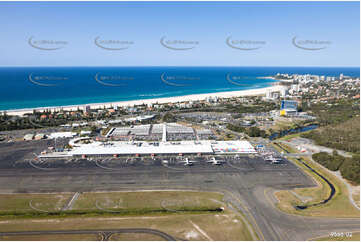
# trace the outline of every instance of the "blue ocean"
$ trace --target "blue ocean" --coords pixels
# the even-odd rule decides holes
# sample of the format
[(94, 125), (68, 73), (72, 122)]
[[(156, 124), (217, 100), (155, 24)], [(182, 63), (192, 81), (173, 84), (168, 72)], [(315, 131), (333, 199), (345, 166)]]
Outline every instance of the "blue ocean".
[(0, 110), (7, 110), (44, 107), (60, 106), (122, 101), (179, 96), (194, 94), (210, 93), (243, 90), (267, 87), (271, 85), (275, 80), (260, 77), (270, 76), (278, 73), (301, 74), (312, 74), (328, 76), (338, 76), (342, 73), (347, 76), (360, 77), (360, 68), (334, 67), (330, 68), (322, 67), (0, 67)]

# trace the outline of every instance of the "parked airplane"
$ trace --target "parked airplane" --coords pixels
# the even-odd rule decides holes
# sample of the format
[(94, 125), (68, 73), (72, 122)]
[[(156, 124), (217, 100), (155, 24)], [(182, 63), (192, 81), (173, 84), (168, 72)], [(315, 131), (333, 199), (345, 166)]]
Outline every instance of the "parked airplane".
[(274, 160), (270, 163), (275, 164), (281, 163), (282, 159), (278, 158), (274, 158)]
[(215, 157), (212, 157), (211, 159), (207, 161), (207, 163), (211, 163), (213, 165), (222, 165), (223, 162), (224, 164), (224, 161), (222, 160), (216, 160)]
[(266, 158), (265, 156), (265, 161), (267, 161), (273, 164), (276, 164), (281, 162), (283, 160), (280, 158), (276, 158), (272, 156), (267, 156)]
[(179, 162), (184, 163), (185, 166), (191, 166), (195, 163), (193, 162), (198, 162), (196, 161), (192, 161), (187, 158), (184, 159), (186, 160), (182, 160)]

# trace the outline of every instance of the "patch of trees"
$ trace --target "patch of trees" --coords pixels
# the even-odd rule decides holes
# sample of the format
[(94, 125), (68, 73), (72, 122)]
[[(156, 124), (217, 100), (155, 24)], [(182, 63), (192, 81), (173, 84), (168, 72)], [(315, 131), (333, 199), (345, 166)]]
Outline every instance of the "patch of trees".
[(261, 137), (266, 138), (267, 136), (266, 131), (258, 128), (259, 127), (251, 127), (246, 129), (246, 134), (251, 137)]
[(343, 123), (335, 125), (331, 125), (314, 130), (308, 133), (301, 134), (302, 137), (307, 138), (314, 140), (317, 145), (325, 146), (330, 148), (348, 151), (348, 152), (359, 153), (360, 149), (360, 117), (358, 116), (350, 119)]
[(268, 112), (279, 108), (279, 105), (275, 103), (271, 102), (260, 102), (259, 104), (251, 105), (235, 104), (237, 105), (231, 104), (226, 104), (224, 108), (224, 112), (239, 113), (253, 113)]
[(344, 157), (340, 155), (339, 156), (335, 150), (332, 155), (325, 152), (323, 152), (317, 153), (312, 155), (313, 160), (330, 170), (335, 171), (340, 170), (342, 177), (357, 184), (360, 184), (360, 158), (359, 154), (355, 154), (352, 158)]
[(163, 119), (163, 122), (176, 122), (177, 120), (175, 116), (169, 112), (168, 112), (166, 113), (165, 113), (162, 119)]
[(6, 131), (24, 129), (36, 129), (44, 127), (49, 127), (58, 126), (66, 123), (66, 119), (40, 119), (40, 116), (34, 116), (27, 117), (29, 116), (20, 117), (1, 115), (0, 118), (0, 131)]
[(313, 160), (324, 166), (330, 170), (333, 171), (335, 171), (339, 170), (340, 166), (341, 166), (345, 159), (346, 158), (342, 156), (337, 154), (337, 152), (335, 152), (331, 155), (326, 152), (319, 152), (321, 153), (316, 153), (312, 155)]
[(351, 181), (357, 183), (355, 184), (360, 184), (360, 157), (358, 153), (351, 158), (347, 158), (343, 163), (339, 170), (344, 178)]
[(309, 107), (305, 101), (302, 106), (303, 111), (310, 111), (316, 116), (318, 123), (319, 121), (320, 126), (333, 125), (339, 124), (344, 122), (357, 116), (359, 116), (360, 112), (360, 106), (359, 102), (351, 99), (344, 99), (340, 100), (329, 101), (328, 103), (321, 103), (313, 104)]
[(232, 124), (228, 123), (230, 124), (227, 124), (227, 129), (237, 132), (242, 133), (243, 133), (247, 130), (245, 128), (239, 125)]
[(229, 124), (227, 124), (227, 129), (237, 132), (242, 133), (246, 133), (248, 136), (253, 137), (261, 137), (265, 138), (268, 136), (265, 130), (263, 130), (257, 127), (250, 127), (246, 128), (239, 125)]

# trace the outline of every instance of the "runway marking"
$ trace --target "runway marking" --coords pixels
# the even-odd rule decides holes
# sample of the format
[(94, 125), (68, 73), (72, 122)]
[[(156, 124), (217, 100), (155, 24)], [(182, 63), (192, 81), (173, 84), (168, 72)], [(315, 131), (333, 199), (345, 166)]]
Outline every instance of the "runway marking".
[(184, 168), (179, 168), (171, 167), (167, 165), (162, 162), (162, 166), (167, 168), (170, 169), (181, 171), (186, 171), (190, 169)]
[[(274, 206), (275, 202), (274, 204), (274, 200), (273, 202), (272, 199), (269, 197), (267, 192), (271, 189), (270, 188), (266, 188), (265, 190), (264, 188), (264, 195), (265, 197), (272, 206)], [(275, 199), (279, 202), (280, 202), (276, 196), (275, 195)]]
[(226, 163), (233, 168), (238, 170), (245, 171), (251, 171), (255, 169), (251, 169), (241, 168), (237, 167), (231, 164), (229, 160), (227, 160)]
[(111, 210), (103, 208), (99, 205), (99, 201), (97, 199), (95, 205), (97, 209), (108, 212), (115, 213), (119, 213), (120, 211)]
[(49, 211), (37, 208), (32, 205), (32, 201), (34, 200), (30, 200), (29, 203), (29, 207), (34, 210), (36, 211), (48, 213), (51, 211)]
[(32, 163), (32, 162), (31, 158), (28, 163), (34, 168), (41, 170), (45, 170), (48, 171), (52, 170), (56, 170), (56, 168), (46, 168), (40, 167)]
[(215, 241), (213, 239), (208, 236), (205, 232), (206, 231), (204, 231), (197, 225), (190, 220), (189, 219), (190, 222), (195, 228), (197, 230), (210, 241)]
[(79, 192), (76, 192), (73, 196), (71, 200), (69, 202), (63, 209), (63, 211), (71, 209), (74, 203), (78, 198), (80, 194)]
[[(168, 202), (166, 200), (162, 200), (161, 203), (161, 207), (166, 210), (168, 211), (175, 212), (180, 212), (181, 210), (174, 209), (168, 208), (167, 209), (167, 204), (164, 203)], [(181, 205), (179, 206), (184, 206), (184, 200), (182, 204), (176, 204), (175, 205), (177, 205), (177, 206)], [(179, 202), (181, 201), (179, 200), (174, 200)], [(174, 204), (170, 204), (173, 206)]]
[(95, 160), (95, 162), (96, 166), (97, 166), (103, 169), (112, 170), (125, 170), (122, 168), (112, 168), (104, 166), (99, 164), (97, 160)]
[[(271, 205), (272, 207), (273, 205), (274, 209), (278, 209), (277, 208), (275, 205), (275, 204), (270, 197), (269, 197), (267, 192), (270, 190), (271, 190), (271, 188), (268, 188), (264, 189), (264, 195), (268, 201)], [(279, 238), (283, 240), (287, 240), (287, 238), (288, 238), (284, 231), (281, 231), (281, 232), (284, 237), (285, 238)], [(277, 237), (276, 234), (276, 232), (272, 230), (270, 230), (275, 237), (276, 235), (275, 239)], [(274, 198), (279, 201), (277, 197)]]
[[(256, 227), (256, 230), (258, 230), (258, 235), (260, 235), (261, 239), (264, 240), (265, 240), (262, 230), (260, 229), (255, 219), (248, 209), (248, 207), (241, 202), (234, 194), (228, 191), (225, 191), (229, 194), (235, 199), (238, 201), (240, 206), (243, 207), (248, 214), (248, 216), (253, 222)], [(245, 216), (247, 216), (246, 214)]]

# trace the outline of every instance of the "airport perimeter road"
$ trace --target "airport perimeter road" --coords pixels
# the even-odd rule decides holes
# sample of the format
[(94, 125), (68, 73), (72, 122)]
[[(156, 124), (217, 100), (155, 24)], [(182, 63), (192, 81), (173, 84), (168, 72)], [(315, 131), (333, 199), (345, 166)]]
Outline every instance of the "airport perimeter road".
[(175, 238), (170, 235), (158, 230), (145, 228), (126, 228), (128, 229), (124, 229), (102, 230), (70, 230), (48, 231), (32, 231), (10, 232), (0, 232), (0, 237), (3, 236), (10, 236), (23, 235), (27, 236), (32, 235), (46, 235), (67, 234), (94, 234), (99, 235), (102, 239), (104, 241), (109, 240), (109, 239), (113, 234), (124, 233), (143, 233), (156, 235), (168, 241), (175, 241)]
[(164, 165), (161, 159), (137, 160), (132, 160), (111, 159), (95, 161), (82, 160), (70, 161), (39, 161), (34, 163), (36, 167), (30, 165), (26, 162), (18, 163), (11, 159), (0, 160), (0, 192), (4, 193), (19, 192), (66, 192), (109, 191), (151, 189), (188, 189), (208, 191), (219, 191), (225, 194), (224, 200), (243, 212), (254, 228), (260, 239), (265, 240), (305, 240), (320, 236), (327, 236), (332, 232), (344, 232), (359, 231), (360, 219), (312, 218), (285, 214), (274, 207), (273, 191), (275, 190), (314, 186), (314, 182), (291, 162), (285, 161), (280, 164), (270, 164), (258, 157), (224, 158), (224, 165), (212, 165), (207, 163), (205, 159), (197, 158), (193, 166), (186, 166), (175, 159)]

